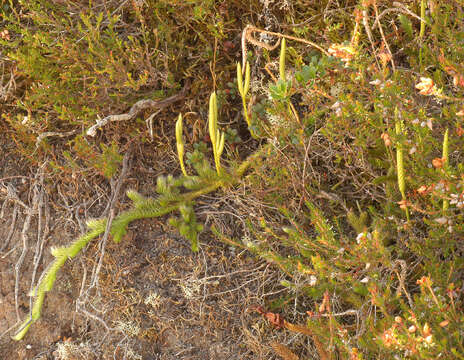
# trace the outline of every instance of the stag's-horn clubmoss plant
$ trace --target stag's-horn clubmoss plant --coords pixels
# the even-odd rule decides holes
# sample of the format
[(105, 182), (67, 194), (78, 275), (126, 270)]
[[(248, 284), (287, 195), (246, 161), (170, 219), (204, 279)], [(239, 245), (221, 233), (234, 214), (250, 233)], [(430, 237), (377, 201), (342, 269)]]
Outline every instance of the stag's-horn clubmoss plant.
[[(212, 92), (209, 105), (209, 129), (213, 150), (216, 171), (212, 170), (207, 163), (203, 162), (194, 165), (199, 176), (187, 176), (183, 161), (182, 116), (179, 115), (176, 125), (176, 138), (178, 153), (183, 175), (177, 178), (170, 176), (158, 178), (156, 191), (160, 194), (155, 198), (147, 198), (133, 190), (128, 190), (127, 195), (133, 202), (133, 207), (117, 216), (112, 223), (110, 232), (115, 243), (119, 243), (127, 232), (127, 228), (130, 223), (137, 220), (158, 217), (180, 210), (181, 219), (171, 218), (170, 223), (179, 229), (180, 233), (191, 241), (192, 251), (198, 251), (198, 235), (203, 229), (202, 225), (197, 223), (193, 209), (194, 200), (201, 196), (215, 191), (222, 187), (228, 187), (238, 182), (252, 162), (264, 152), (266, 145), (260, 148), (234, 169), (227, 171), (220, 166), (220, 158), (224, 148), (225, 134), (217, 129), (217, 122), (218, 112), (216, 94)], [(25, 320), (12, 339), (19, 340), (23, 338), (31, 325), (39, 319), (46, 292), (51, 290), (55, 282), (58, 272), (68, 259), (73, 259), (90, 241), (105, 233), (108, 219), (99, 220), (92, 220), (87, 223), (89, 231), (75, 240), (70, 245), (51, 249), (52, 255), (56, 258), (47, 269), (33, 292), (34, 301), (30, 317)], [(182, 193), (181, 188), (190, 190)]]
[[(188, 239), (196, 252), (203, 228), (194, 211), (199, 196), (221, 189), (228, 201), (210, 204), (221, 211), (222, 205), (235, 207), (233, 213), (208, 217), (216, 235), (230, 244), (243, 247), (277, 266), (286, 278), (279, 283), (278, 277), (264, 279), (288, 289), (265, 300), (269, 314), (280, 312), (290, 322), (295, 311), (303, 315), (300, 334), (311, 334), (312, 342), (300, 335), (287, 344), (300, 358), (315, 357), (314, 344), (321, 358), (366, 359), (462, 359), (464, 353), (462, 305), (463, 202), (462, 125), (464, 81), (460, 29), (463, 10), (453, 2), (425, 1), (394, 3), (353, 0), (340, 8), (332, 1), (322, 1), (304, 13), (310, 18), (318, 5), (329, 12), (319, 27), (319, 15), (305, 25), (291, 27), (296, 36), (329, 38), (332, 58), (306, 48), (280, 46), (279, 79), (269, 70), (275, 84), (254, 93), (253, 105), (250, 100), (249, 65), (259, 70), (275, 48), (264, 47), (263, 57), (243, 57), (242, 67), (224, 66), (221, 43), (197, 57), (202, 46), (192, 39), (178, 44), (199, 60), (189, 73), (193, 79), (211, 58), (217, 59), (215, 72), (226, 78), (237, 71), (238, 92), (225, 92), (221, 80), (215, 83), (221, 102), (230, 106), (224, 114), (242, 113), (251, 131), (258, 125), (260, 141), (245, 141), (234, 149), (245, 152), (260, 150), (239, 166), (221, 159), (224, 149), (215, 93), (210, 98), (209, 130), (213, 148), (214, 165), (206, 160), (202, 151), (190, 153), (182, 135), (182, 115), (176, 121), (177, 154), (182, 172), (179, 177), (159, 177), (156, 184), (157, 198), (147, 198), (133, 191), (127, 192), (134, 206), (116, 217), (110, 226), (107, 219), (90, 222), (88, 232), (65, 247), (52, 249), (54, 259), (33, 291), (34, 303), (30, 315), (14, 338), (20, 339), (40, 314), (45, 295), (53, 286), (61, 267), (89, 243), (108, 230), (115, 241), (120, 241), (130, 221), (169, 214), (169, 223)], [(46, 114), (70, 104), (49, 95), (55, 92), (63, 97), (83, 91), (82, 87), (68, 87), (67, 79), (82, 78), (82, 66), (66, 68), (72, 54), (82, 55), (81, 31), (56, 51), (53, 38), (40, 36), (41, 25), (21, 38), (9, 27), (15, 43), (0, 39), (16, 53), (15, 66), (33, 81), (34, 88), (27, 86), (20, 110)], [(151, 75), (168, 70), (184, 75), (184, 53), (177, 58), (169, 48), (176, 42), (165, 37), (175, 23), (181, 30), (190, 17), (173, 11), (181, 2), (164, 1), (156, 17), (174, 16), (158, 32), (160, 43), (166, 42), (166, 67), (153, 63), (148, 77), (126, 88), (126, 94), (154, 85)], [(85, 103), (89, 116), (82, 118), (86, 126), (110, 104), (101, 97), (90, 101), (85, 97), (72, 108), (78, 111)], [(124, 68), (126, 54), (144, 54), (134, 41), (132, 45), (115, 50), (125, 74), (146, 74), (135, 62)], [(96, 19), (91, 17), (85, 39), (92, 43), (94, 33), (106, 42), (104, 17), (94, 32)], [(39, 71), (27, 72), (63, 59), (52, 67), (64, 76), (48, 79)], [(114, 71), (98, 75), (93, 86), (85, 81), (89, 93), (107, 94), (99, 84)], [(29, 130), (54, 130), (53, 115), (44, 124), (38, 121)], [(413, 86), (419, 76), (424, 79), (420, 94), (432, 97), (419, 100)], [(16, 113), (7, 120), (21, 130), (23, 115)], [(108, 89), (119, 93), (128, 76), (123, 76)], [(96, 47), (102, 66), (109, 47)], [(114, 22), (118, 29), (107, 33), (117, 40), (121, 34), (120, 22)], [(135, 99), (117, 97), (118, 105), (130, 105)], [(265, 32), (269, 35), (295, 41), (294, 36)], [(63, 123), (83, 116), (78, 112), (64, 117)], [(247, 177), (241, 176), (252, 162), (253, 170)], [(136, 17), (149, 16), (148, 5)], [(161, 84), (164, 91), (180, 84)], [(224, 219), (243, 218), (239, 225)], [(264, 149), (270, 149), (264, 160), (259, 158)], [(108, 141), (107, 132), (101, 132), (101, 141)], [(272, 130), (267, 120), (272, 116), (275, 120)], [(265, 44), (252, 38), (254, 47)], [(47, 56), (34, 56), (45, 48)], [(20, 53), (12, 48), (23, 42)], [(50, 2), (33, 0), (19, 4)], [(46, 28), (54, 20), (45, 17)], [(155, 52), (151, 60), (164, 58)], [(292, 121), (289, 106), (298, 120)], [(124, 124), (132, 130), (138, 124)], [(240, 181), (240, 190), (232, 189)], [(76, 66), (83, 61), (77, 56)]]

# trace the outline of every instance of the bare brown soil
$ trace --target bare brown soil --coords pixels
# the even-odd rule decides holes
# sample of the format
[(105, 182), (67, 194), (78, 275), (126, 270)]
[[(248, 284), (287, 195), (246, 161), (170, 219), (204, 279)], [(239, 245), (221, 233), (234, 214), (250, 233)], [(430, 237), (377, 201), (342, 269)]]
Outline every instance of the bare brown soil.
[[(248, 311), (251, 305), (263, 305), (279, 296), (281, 290), (279, 273), (267, 263), (252, 258), (247, 253), (220, 243), (210, 237), (207, 231), (202, 235), (200, 252), (192, 253), (189, 243), (165, 226), (166, 219), (140, 221), (131, 225), (129, 233), (121, 244), (106, 243), (103, 257), (101, 239), (91, 243), (84, 252), (66, 264), (59, 274), (53, 290), (47, 294), (41, 319), (33, 325), (23, 341), (16, 342), (11, 339), (14, 330), (29, 313), (31, 281), (35, 269), (34, 284), (51, 259), (50, 247), (69, 243), (80, 231), (86, 217), (102, 213), (107, 196), (97, 193), (105, 190), (103, 183), (94, 188), (101, 188), (90, 198), (63, 195), (65, 184), (58, 185), (39, 178), (35, 167), (18, 161), (13, 144), (2, 138), (2, 156), (0, 160), (0, 183), (2, 214), (0, 221), (0, 332), (0, 359), (139, 359), (143, 360), (164, 359), (270, 359), (276, 357), (268, 343), (279, 338), (282, 343), (293, 342), (283, 330), (276, 330), (258, 314)], [(152, 194), (155, 176), (135, 154), (122, 190), (133, 186), (145, 194)], [(125, 207), (125, 196), (121, 194), (118, 209)], [(91, 277), (97, 268), (101, 256), (102, 262), (97, 276)], [(29, 227), (24, 225), (32, 208)]]

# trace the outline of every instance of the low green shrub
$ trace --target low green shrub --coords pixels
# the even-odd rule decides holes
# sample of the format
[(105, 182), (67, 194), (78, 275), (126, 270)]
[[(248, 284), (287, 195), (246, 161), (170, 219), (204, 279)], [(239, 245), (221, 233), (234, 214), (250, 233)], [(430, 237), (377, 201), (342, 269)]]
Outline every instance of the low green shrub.
[[(287, 278), (281, 284), (288, 289), (284, 299), (275, 299), (272, 310), (287, 313), (290, 299), (303, 316), (305, 324), (315, 343), (327, 350), (319, 353), (319, 358), (382, 359), (400, 358), (421, 359), (464, 359), (463, 281), (464, 277), (464, 177), (463, 158), (464, 80), (461, 26), (462, 8), (456, 4), (430, 1), (424, 16), (425, 2), (408, 4), (389, 12), (386, 4), (364, 1), (357, 5), (351, 22), (331, 23), (325, 28), (330, 56), (302, 49), (290, 41), (283, 41), (278, 69), (279, 78), (257, 89), (253, 86), (248, 63), (242, 68), (237, 65), (238, 104), (251, 133), (258, 141), (258, 151), (239, 166), (223, 166), (220, 161), (226, 135), (218, 129), (216, 95), (210, 97), (209, 128), (215, 168), (204, 158), (204, 144), (185, 154), (181, 116), (176, 125), (177, 148), (183, 176), (159, 177), (157, 185), (158, 197), (153, 199), (129, 192), (134, 207), (115, 218), (109, 230), (115, 240), (120, 241), (129, 223), (138, 219), (156, 217), (179, 210), (180, 216), (169, 222), (191, 241), (193, 250), (198, 250), (198, 236), (203, 228), (194, 214), (194, 200), (201, 195), (221, 189), (226, 192), (239, 183), (246, 189), (245, 197), (254, 200), (237, 203), (237, 214), (247, 219), (243, 238), (235, 239), (213, 227), (218, 238), (249, 250), (279, 267)], [(83, 104), (70, 102), (69, 108), (58, 107), (46, 96), (55, 96), (50, 89), (37, 86), (26, 96), (24, 110), (44, 108), (44, 125), (31, 120), (31, 126), (47, 128), (47, 111), (69, 116), (67, 122), (92, 119), (106, 101), (129, 101), (130, 93), (152, 80), (127, 53), (127, 47), (144, 48), (142, 40), (118, 41), (111, 16), (91, 13), (82, 16), (73, 41), (58, 40), (63, 51), (76, 56), (83, 41), (89, 49), (90, 58), (80, 62), (81, 70), (88, 67), (89, 86), (97, 85), (97, 77), (103, 74), (111, 91), (112, 80), (124, 90), (115, 99), (106, 91), (99, 100)], [(69, 57), (58, 58), (58, 52), (49, 35), (24, 30), (22, 41), (29, 41), (31, 52), (10, 43), (12, 56), (40, 82), (54, 85), (59, 97), (83, 88), (83, 78), (74, 83)], [(55, 260), (37, 287), (32, 315), (14, 338), (21, 339), (31, 323), (38, 320), (46, 291), (51, 290), (58, 270), (91, 240), (104, 233), (108, 220), (89, 222), (90, 231), (68, 246), (52, 250)], [(195, 21), (202, 21), (212, 1), (193, 7)], [(106, 147), (102, 156), (114, 165), (120, 161), (116, 149)], [(47, 56), (54, 56), (57, 65), (39, 73)], [(362, 31), (363, 22), (369, 23), (369, 14), (374, 14), (379, 23)], [(351, 39), (343, 38), (339, 30), (352, 24)], [(219, 24), (207, 30), (221, 38), (222, 28)], [(170, 4), (160, 1), (156, 10), (169, 12)], [(250, 102), (249, 92), (262, 92), (260, 98)], [(19, 27), (22, 20), (12, 11), (12, 23)], [(104, 49), (119, 51), (117, 61)], [(42, 26), (39, 16), (31, 10), (30, 16)], [(108, 23), (105, 32), (98, 31), (105, 18)], [(58, 66), (63, 67), (65, 78), (58, 76)], [(115, 74), (117, 67), (124, 67), (124, 72)], [(302, 27), (294, 33), (306, 34)]]
[[(396, 51), (414, 35), (418, 40), (404, 44), (408, 57), (393, 57), (396, 67), (394, 72), (385, 62), (376, 64), (360, 44), (331, 45), (333, 59), (311, 54), (303, 61), (294, 62), (293, 75), (269, 85), (264, 115), (259, 118), (259, 134), (271, 140), (273, 145), (268, 156), (253, 164), (253, 171), (245, 179), (253, 204), (267, 204), (257, 209), (250, 205), (238, 210), (241, 215), (259, 213), (260, 217), (248, 217), (248, 235), (241, 239), (232, 239), (216, 230), (217, 236), (227, 242), (241, 246), (277, 265), (288, 277), (282, 283), (293, 296), (292, 309), (299, 304), (313, 304), (305, 308), (301, 305), (298, 311), (307, 313), (306, 326), (330, 353), (329, 358), (371, 359), (375, 358), (448, 359), (464, 359), (463, 273), (464, 269), (464, 175), (462, 162), (464, 81), (460, 63), (464, 54), (458, 45), (460, 36), (452, 30), (456, 25), (450, 6), (436, 4), (426, 34), (420, 29), (420, 37), (405, 16), (389, 19), (406, 32), (391, 39), (390, 47)], [(288, 109), (289, 102), (298, 109), (298, 116)], [(279, 304), (290, 303), (287, 293)], [(280, 310), (286, 312), (286, 305), (281, 305)]]

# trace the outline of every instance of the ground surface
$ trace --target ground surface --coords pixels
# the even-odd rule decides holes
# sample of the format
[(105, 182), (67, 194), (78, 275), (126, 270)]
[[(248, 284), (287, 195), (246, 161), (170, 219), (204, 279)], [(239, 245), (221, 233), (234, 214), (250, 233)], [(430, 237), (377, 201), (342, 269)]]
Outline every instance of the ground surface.
[[(31, 329), (23, 341), (15, 342), (5, 332), (27, 316), (30, 306), (28, 294), (35, 269), (35, 282), (44, 268), (51, 261), (50, 246), (69, 243), (79, 233), (80, 214), (96, 215), (103, 210), (104, 201), (91, 205), (83, 198), (73, 204), (70, 196), (67, 210), (63, 210), (64, 197), (59, 201), (57, 192), (60, 186), (53, 187), (45, 181), (41, 188), (26, 164), (20, 164), (12, 151), (14, 145), (3, 138), (0, 176), (3, 208), (0, 229), (3, 249), (0, 256), (0, 333), (5, 334), (0, 341), (0, 359), (245, 359), (272, 358), (271, 347), (265, 346), (266, 340), (284, 335), (273, 329), (257, 314), (247, 310), (252, 306), (277, 297), (280, 291), (278, 271), (265, 262), (254, 259), (246, 253), (202, 236), (201, 251), (196, 254), (192, 253), (189, 242), (172, 232), (165, 225), (166, 219), (141, 221), (131, 225), (131, 230), (122, 243), (117, 245), (108, 240), (96, 286), (90, 286), (92, 276), (101, 254), (101, 240), (89, 245), (85, 252), (66, 264), (59, 275), (53, 291), (47, 295), (42, 318)], [(140, 171), (142, 166), (135, 155), (122, 189), (135, 184), (144, 194), (149, 194), (155, 178), (148, 170)], [(42, 204), (32, 212), (29, 227), (24, 227), (28, 212), (27, 207), (34, 207), (34, 191), (43, 195)], [(119, 208), (124, 206), (125, 196), (121, 194)], [(15, 297), (16, 277), (17, 281), (17, 317)], [(34, 259), (41, 247), (40, 260)], [(23, 245), (25, 250), (22, 263)]]

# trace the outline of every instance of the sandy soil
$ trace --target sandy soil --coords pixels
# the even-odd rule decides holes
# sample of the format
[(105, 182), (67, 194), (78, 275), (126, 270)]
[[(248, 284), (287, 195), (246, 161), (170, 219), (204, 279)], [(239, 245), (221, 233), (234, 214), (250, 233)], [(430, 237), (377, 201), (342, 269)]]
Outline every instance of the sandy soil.
[[(36, 283), (43, 269), (51, 262), (50, 247), (68, 243), (78, 234), (85, 218), (101, 213), (105, 203), (105, 196), (83, 197), (63, 197), (64, 189), (37, 176), (37, 170), (18, 160), (13, 150), (14, 145), (3, 140), (0, 170), (0, 204), (2, 211), (0, 222), (0, 313), (0, 359), (7, 359), (235, 359), (268, 359), (277, 358), (267, 343), (279, 337), (284, 342), (287, 335), (274, 329), (258, 314), (246, 310), (253, 305), (262, 305), (278, 296), (281, 290), (278, 272), (265, 262), (256, 260), (246, 253), (213, 240), (206, 231), (202, 236), (200, 253), (192, 253), (189, 243), (166, 227), (166, 219), (140, 221), (131, 225), (129, 233), (120, 245), (107, 241), (98, 277), (91, 278), (100, 260), (102, 244), (100, 239), (91, 243), (83, 253), (67, 263), (59, 274), (53, 290), (47, 295), (41, 319), (33, 325), (23, 341), (16, 342), (11, 339), (12, 328), (28, 315), (30, 304), (29, 292), (33, 275)], [(122, 187), (134, 186), (149, 195), (155, 177), (147, 170), (142, 172), (136, 158)], [(126, 198), (122, 194), (117, 208), (125, 207)], [(29, 226), (24, 226), (29, 217)]]

